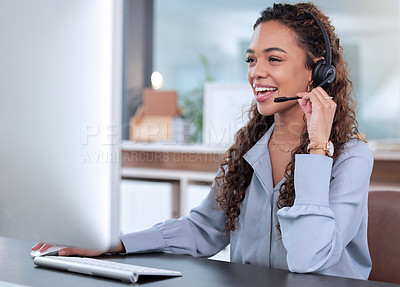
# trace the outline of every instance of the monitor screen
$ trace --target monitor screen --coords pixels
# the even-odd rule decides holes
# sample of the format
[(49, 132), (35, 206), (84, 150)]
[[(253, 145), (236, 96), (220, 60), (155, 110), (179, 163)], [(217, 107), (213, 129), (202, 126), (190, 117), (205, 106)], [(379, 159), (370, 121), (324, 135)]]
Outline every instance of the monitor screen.
[(77, 1), (63, 0), (18, 0), (3, 2), (0, 11), (0, 100), (0, 236), (25, 239), (102, 250), (106, 250), (118, 241), (121, 118), (122, 54), (122, 0), (81, 0)]

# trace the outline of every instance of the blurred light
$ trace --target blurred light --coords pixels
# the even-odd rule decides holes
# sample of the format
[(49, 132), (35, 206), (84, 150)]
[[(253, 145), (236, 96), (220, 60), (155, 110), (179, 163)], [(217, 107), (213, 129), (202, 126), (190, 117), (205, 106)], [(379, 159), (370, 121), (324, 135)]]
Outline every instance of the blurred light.
[(157, 71), (154, 71), (151, 75), (151, 82), (153, 89), (160, 89), (163, 85), (163, 77), (161, 73)]

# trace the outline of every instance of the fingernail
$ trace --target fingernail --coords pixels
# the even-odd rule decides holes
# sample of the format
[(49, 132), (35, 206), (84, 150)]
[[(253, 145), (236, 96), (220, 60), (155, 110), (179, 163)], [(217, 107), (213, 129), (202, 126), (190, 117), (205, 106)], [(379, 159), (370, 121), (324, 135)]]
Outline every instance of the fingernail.
[(64, 255), (67, 253), (63, 250), (61, 250), (57, 253), (59, 253), (59, 255)]

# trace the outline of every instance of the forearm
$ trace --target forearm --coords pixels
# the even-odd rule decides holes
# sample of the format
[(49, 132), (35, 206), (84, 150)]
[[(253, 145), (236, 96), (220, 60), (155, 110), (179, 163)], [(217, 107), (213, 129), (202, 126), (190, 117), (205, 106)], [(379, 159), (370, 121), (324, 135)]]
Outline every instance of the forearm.
[[(352, 149), (336, 160), (334, 168), (330, 166), (328, 157), (313, 155), (306, 155), (296, 156), (295, 179), (296, 198), (293, 206), (283, 208), (277, 212), (281, 228), (282, 240), (287, 251), (287, 260), (290, 270), (298, 272), (312, 272), (326, 269), (338, 263), (345, 251), (351, 262), (359, 267), (366, 264), (368, 256), (368, 249), (366, 245), (367, 200), (370, 174), (372, 169), (373, 158), (364, 143), (360, 147)], [(348, 249), (350, 242), (358, 248)], [(363, 250), (358, 252), (354, 250)]]
[(332, 159), (321, 155), (302, 155), (296, 157), (295, 178), (295, 182), (296, 198), (293, 206), (283, 208), (278, 211), (278, 216), (281, 228), (283, 243), (287, 251), (287, 259), (289, 269), (295, 272), (312, 272), (318, 269), (325, 264), (327, 259), (330, 255), (334, 242), (335, 222), (335, 216), (329, 207), (329, 189), (332, 163)]

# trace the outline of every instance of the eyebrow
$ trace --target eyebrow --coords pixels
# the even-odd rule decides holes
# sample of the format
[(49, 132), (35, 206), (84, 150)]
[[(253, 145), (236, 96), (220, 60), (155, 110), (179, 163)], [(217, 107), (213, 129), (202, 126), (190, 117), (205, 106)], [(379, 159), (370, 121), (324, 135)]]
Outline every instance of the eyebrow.
[[(284, 53), (286, 54), (288, 53), (284, 50), (280, 48), (276, 47), (272, 47), (270, 48), (264, 49), (264, 52), (267, 53), (273, 51), (279, 51)], [(254, 54), (255, 52), (251, 49), (247, 49), (246, 53), (249, 53)]]

